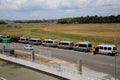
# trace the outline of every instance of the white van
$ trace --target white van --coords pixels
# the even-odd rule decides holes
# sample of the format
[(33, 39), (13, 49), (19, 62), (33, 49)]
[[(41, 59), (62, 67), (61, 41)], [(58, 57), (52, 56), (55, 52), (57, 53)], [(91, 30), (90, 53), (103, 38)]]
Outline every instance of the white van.
[(43, 42), (40, 41), (42, 40), (37, 38), (32, 38), (29, 40), (29, 44), (39, 45)]
[(73, 48), (75, 50), (81, 51), (90, 52), (92, 48), (92, 44), (89, 42), (79, 42), (76, 44), (75, 45)]
[(58, 41), (56, 40), (49, 39), (45, 39), (42, 43), (43, 46), (56, 47), (57, 47), (58, 43)]
[(71, 41), (60, 41), (58, 45), (58, 49), (59, 48), (72, 49), (74, 45), (75, 44)]
[(5, 36), (1, 35), (0, 36), (0, 42), (2, 42), (2, 38)]
[(117, 54), (117, 49), (116, 45), (111, 45), (101, 44), (103, 45), (99, 45), (93, 48), (95, 48), (94, 54), (100, 54), (113, 55)]
[(21, 38), (17, 41), (20, 43), (29, 43), (29, 38), (22, 36), (24, 37), (19, 37)]
[(5, 35), (0, 35), (0, 38), (3, 38), (4, 36)]

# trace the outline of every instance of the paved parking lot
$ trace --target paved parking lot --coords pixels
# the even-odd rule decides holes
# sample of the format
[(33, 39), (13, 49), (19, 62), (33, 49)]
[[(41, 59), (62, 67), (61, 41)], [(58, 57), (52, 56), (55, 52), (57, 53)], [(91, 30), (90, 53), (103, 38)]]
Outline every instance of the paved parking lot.
[(1, 60), (0, 61), (0, 80), (62, 80), (59, 78), (57, 78), (47, 74), (43, 73), (40, 72), (35, 70), (29, 69), (25, 67), (18, 65), (8, 62)]

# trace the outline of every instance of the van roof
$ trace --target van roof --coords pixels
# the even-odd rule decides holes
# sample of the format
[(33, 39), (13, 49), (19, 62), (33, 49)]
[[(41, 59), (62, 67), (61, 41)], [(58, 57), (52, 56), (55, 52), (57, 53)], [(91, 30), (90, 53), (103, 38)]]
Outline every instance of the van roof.
[(112, 45), (106, 44), (102, 44), (97, 46), (109, 47), (116, 47), (116, 45)]
[(19, 38), (21, 39), (28, 39), (28, 37), (26, 37), (22, 36), (22, 37)]
[(60, 41), (60, 43), (73, 43), (73, 41)]
[(46, 41), (56, 41), (58, 40), (48, 39), (43, 40)]
[(86, 42), (88, 41), (84, 42), (79, 42), (76, 44), (91, 44), (91, 42)]
[(29, 40), (41, 40), (38, 38), (32, 38)]

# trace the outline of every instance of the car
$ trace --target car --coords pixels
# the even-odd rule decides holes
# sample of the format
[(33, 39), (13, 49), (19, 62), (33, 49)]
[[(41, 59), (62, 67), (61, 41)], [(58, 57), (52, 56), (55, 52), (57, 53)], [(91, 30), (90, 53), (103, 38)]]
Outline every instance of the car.
[(75, 44), (73, 48), (75, 50), (79, 51), (90, 52), (92, 48), (92, 44), (89, 42), (79, 42)]
[(43, 46), (56, 47), (57, 47), (58, 43), (58, 41), (57, 40), (49, 39), (45, 39), (42, 43)]
[(24, 46), (24, 49), (29, 50), (33, 50), (33, 46), (29, 44), (28, 44)]
[(21, 43), (28, 44), (29, 42), (29, 38), (24, 36), (23, 36), (19, 38), (18, 42)]
[(97, 54), (102, 54), (111, 55), (115, 56), (117, 53), (117, 46), (116, 45), (112, 45), (102, 44), (101, 45), (97, 45), (95, 48), (94, 46), (95, 50), (93, 51), (94, 55)]
[(41, 43), (41, 39), (36, 38), (32, 38), (29, 40), (29, 44), (37, 45), (41, 45), (42, 41)]
[(69, 49), (73, 49), (74, 44), (73, 41), (60, 41), (58, 45), (58, 48)]

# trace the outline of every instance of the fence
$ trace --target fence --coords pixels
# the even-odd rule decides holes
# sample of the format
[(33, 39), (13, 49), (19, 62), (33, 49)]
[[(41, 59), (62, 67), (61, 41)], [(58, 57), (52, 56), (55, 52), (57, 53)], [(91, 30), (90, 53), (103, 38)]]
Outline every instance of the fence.
[(75, 80), (111, 80), (110, 78), (106, 78), (99, 76), (94, 73), (93, 75), (93, 73), (91, 74), (90, 72), (86, 73), (83, 72), (81, 75), (80, 73), (77, 69), (77, 67), (72, 65), (73, 64), (53, 64), (42, 62), (38, 60), (39, 61), (35, 60), (34, 63), (30, 58), (26, 58), (20, 57), (12, 56), (1, 54), (0, 53), (0, 58), (14, 62), (20, 64), (30, 67), (40, 70), (53, 74), (55, 74), (55, 75), (63, 77), (68, 79)]

